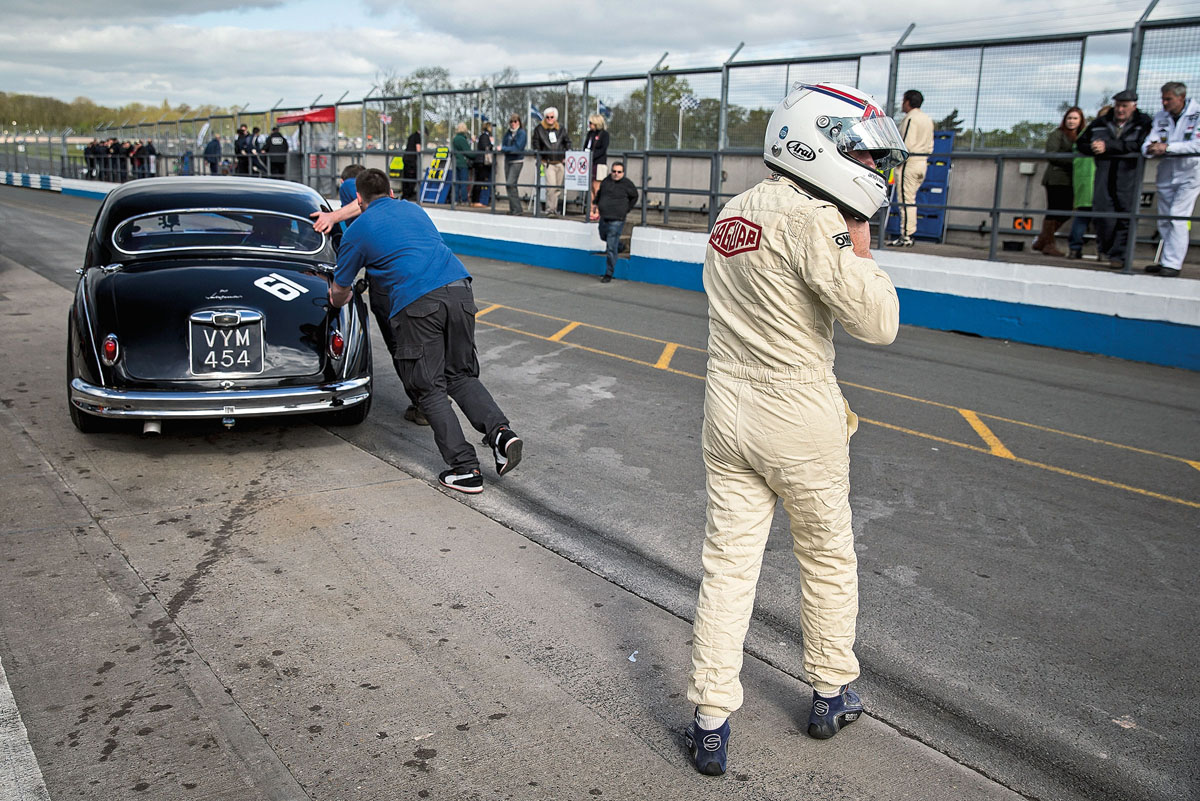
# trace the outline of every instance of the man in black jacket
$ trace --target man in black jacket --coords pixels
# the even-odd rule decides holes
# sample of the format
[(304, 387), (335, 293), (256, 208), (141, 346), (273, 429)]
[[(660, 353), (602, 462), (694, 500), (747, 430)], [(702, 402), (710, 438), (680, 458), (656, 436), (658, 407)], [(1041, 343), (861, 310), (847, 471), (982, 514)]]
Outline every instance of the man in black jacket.
[[(1137, 184), (1138, 168), (1137, 154), (1152, 125), (1151, 117), (1137, 109), (1137, 94), (1132, 90), (1124, 90), (1113, 96), (1113, 109), (1090, 123), (1075, 141), (1078, 152), (1096, 157), (1093, 211), (1130, 213), (1139, 201), (1140, 188)], [(1108, 257), (1110, 266), (1115, 269), (1123, 269), (1129, 232), (1129, 219), (1102, 218), (1097, 220), (1097, 239), (1100, 258)]]
[(543, 171), (546, 196), (545, 214), (551, 217), (557, 216), (560, 210), (559, 205), (565, 173), (565, 156), (570, 147), (569, 134), (558, 124), (558, 110), (554, 107), (548, 107), (544, 110), (541, 122), (533, 128), (531, 135), (531, 149), (538, 153)]
[(287, 140), (280, 132), (278, 126), (274, 126), (262, 149), (263, 153), (268, 154), (269, 172), (272, 178), (282, 179), (286, 177), (286, 162), (289, 145)]
[(599, 237), (606, 242), (606, 271), (601, 280), (604, 284), (612, 281), (621, 236), (627, 215), (638, 201), (638, 191), (632, 182), (625, 175), (625, 166), (623, 162), (617, 162), (612, 165), (606, 178), (601, 182), (595, 198), (600, 217), (599, 226)]
[(219, 135), (214, 134), (212, 138), (205, 148), (204, 153), (205, 160), (208, 165), (210, 174), (215, 175), (219, 174), (219, 169), (221, 153), (221, 145)]
[(248, 128), (245, 124), (241, 124), (238, 129), (234, 144), (235, 162), (235, 174), (240, 175), (250, 175), (250, 159), (249, 154), (251, 150), (251, 140)]

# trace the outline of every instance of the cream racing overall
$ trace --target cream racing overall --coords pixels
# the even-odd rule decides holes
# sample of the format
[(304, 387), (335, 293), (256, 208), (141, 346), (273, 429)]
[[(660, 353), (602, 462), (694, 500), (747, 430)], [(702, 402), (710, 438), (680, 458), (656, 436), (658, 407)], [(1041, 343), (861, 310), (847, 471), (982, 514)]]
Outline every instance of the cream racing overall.
[(774, 176), (738, 196), (724, 208), (710, 238), (703, 272), (710, 322), (703, 444), (708, 498), (706, 532), (702, 556), (704, 571), (695, 617), (689, 698), (705, 714), (725, 717), (742, 705), (741, 670), (743, 643), (751, 616), (757, 581), (777, 498), (781, 499), (790, 520), (794, 552), (801, 569), (804, 671), (816, 691), (832, 694), (859, 675), (854, 649), (858, 596), (849, 496), (849, 441), (858, 421), (843, 399), (833, 372), (833, 322), (835, 317), (852, 336), (873, 344), (890, 344), (897, 334), (899, 307), (892, 281), (871, 259), (855, 256), (843, 216), (833, 204), (812, 198), (787, 178)]

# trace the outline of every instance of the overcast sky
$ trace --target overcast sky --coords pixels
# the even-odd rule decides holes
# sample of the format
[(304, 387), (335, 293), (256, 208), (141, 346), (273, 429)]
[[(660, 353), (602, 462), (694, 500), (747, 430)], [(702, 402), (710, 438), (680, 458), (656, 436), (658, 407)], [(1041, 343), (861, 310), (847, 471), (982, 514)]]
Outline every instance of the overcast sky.
[[(583, 76), (602, 58), (597, 75), (647, 71), (666, 50), (670, 67), (715, 65), (725, 61), (741, 41), (747, 43), (737, 60), (887, 50), (913, 21), (917, 25), (908, 43), (1130, 27), (1149, 0), (1118, 0), (1098, 4), (1084, 0), (1010, 0), (979, 17), (980, 4), (951, 0), (861, 0), (845, 3), (684, 0), (524, 3), (477, 0), (339, 0), (207, 0), (183, 5), (163, 0), (127, 0), (107, 3), (94, 0), (0, 0), (0, 90), (56, 97), (68, 101), (80, 95), (113, 107), (127, 102), (249, 105), (251, 109), (307, 105), (320, 94), (322, 102), (363, 97), (382, 72), (404, 75), (421, 66), (446, 66), (457, 83), (513, 66), (525, 81), (560, 72)], [(1122, 81), (1129, 37), (1106, 37), (1087, 48), (1090, 69), (1084, 94)], [(1161, 0), (1153, 18), (1200, 16), (1200, 0)], [(886, 84), (886, 59), (875, 60), (883, 65), (883, 87), (876, 71), (863, 77), (864, 88), (882, 95)]]

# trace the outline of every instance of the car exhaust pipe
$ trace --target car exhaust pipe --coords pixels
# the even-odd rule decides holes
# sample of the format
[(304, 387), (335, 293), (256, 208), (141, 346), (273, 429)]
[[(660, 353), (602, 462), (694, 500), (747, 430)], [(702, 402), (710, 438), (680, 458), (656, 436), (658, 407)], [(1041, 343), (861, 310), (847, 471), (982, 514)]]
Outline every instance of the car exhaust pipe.
[(149, 420), (144, 422), (142, 434), (143, 436), (160, 435), (162, 426), (160, 420)]
[(226, 417), (221, 420), (223, 426), (227, 429), (232, 429), (236, 422), (235, 418), (230, 417)]

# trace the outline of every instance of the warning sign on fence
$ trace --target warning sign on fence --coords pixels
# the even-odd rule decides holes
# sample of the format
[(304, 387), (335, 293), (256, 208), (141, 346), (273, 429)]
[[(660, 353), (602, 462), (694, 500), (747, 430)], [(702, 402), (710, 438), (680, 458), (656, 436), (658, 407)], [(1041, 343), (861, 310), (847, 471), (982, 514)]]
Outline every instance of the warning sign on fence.
[(567, 151), (565, 160), (564, 185), (564, 190), (587, 191), (590, 182), (589, 151)]

